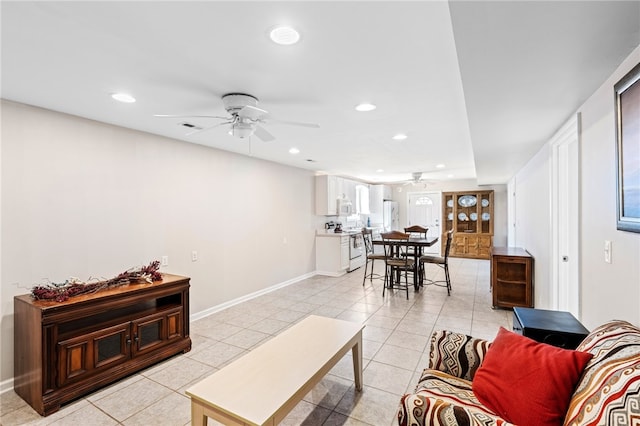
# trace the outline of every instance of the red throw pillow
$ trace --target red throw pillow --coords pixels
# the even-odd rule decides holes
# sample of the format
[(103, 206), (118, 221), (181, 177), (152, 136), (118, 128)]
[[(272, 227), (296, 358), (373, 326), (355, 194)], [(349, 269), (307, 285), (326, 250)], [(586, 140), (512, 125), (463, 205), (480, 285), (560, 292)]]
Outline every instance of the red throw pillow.
[(487, 352), (484, 360), (474, 377), (472, 385), (473, 392), (482, 404), (507, 421), (523, 426), (561, 425), (566, 414), (572, 394), (588, 361), (592, 358), (592, 354), (578, 351), (568, 350), (541, 343), (509, 331), (501, 327), (494, 341)]

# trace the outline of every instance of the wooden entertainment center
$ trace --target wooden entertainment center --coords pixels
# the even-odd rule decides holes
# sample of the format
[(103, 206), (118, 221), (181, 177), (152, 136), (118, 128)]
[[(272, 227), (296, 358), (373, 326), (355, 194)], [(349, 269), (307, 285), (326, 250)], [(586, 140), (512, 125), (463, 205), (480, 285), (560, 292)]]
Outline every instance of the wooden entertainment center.
[(14, 390), (40, 414), (45, 416), (58, 411), (61, 405), (174, 355), (187, 352), (192, 348), (189, 333), (189, 278), (163, 273), (163, 280), (150, 283), (132, 283), (86, 295), (77, 296), (63, 302), (35, 300), (29, 295), (15, 296), (14, 304)]

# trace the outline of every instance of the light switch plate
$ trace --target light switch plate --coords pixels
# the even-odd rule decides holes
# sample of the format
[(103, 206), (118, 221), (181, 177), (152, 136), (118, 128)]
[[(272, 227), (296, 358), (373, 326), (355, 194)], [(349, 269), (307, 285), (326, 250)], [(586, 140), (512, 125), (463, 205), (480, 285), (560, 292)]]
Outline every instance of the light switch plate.
[(611, 245), (611, 241), (607, 240), (606, 239), (604, 246), (604, 252), (605, 262), (608, 263), (612, 263), (611, 256), (612, 258), (612, 252), (611, 254), (612, 249)]

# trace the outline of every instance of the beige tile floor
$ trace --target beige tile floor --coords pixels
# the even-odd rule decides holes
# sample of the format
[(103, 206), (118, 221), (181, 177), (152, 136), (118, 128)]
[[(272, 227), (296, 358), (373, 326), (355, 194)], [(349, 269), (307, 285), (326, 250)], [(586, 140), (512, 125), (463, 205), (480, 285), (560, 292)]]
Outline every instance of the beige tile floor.
[[(190, 424), (190, 402), (183, 392), (187, 388), (310, 314), (321, 315), (366, 323), (363, 338), (364, 370), (364, 390), (358, 393), (354, 388), (351, 355), (346, 355), (314, 389), (295, 407), (282, 424), (287, 425), (393, 425), (399, 396), (413, 389), (420, 373), (427, 366), (430, 335), (434, 329), (444, 328), (492, 340), (500, 326), (511, 329), (511, 311), (492, 310), (489, 286), (489, 262), (484, 260), (450, 259), (453, 290), (450, 297), (442, 287), (428, 286), (418, 293), (411, 290), (407, 301), (405, 291), (391, 291), (382, 298), (382, 282), (374, 280), (362, 287), (362, 268), (339, 278), (316, 276), (193, 322), (190, 329), (194, 347), (189, 353), (177, 356), (63, 407), (60, 411), (45, 418), (41, 417), (11, 390), (1, 395), (0, 423), (5, 426), (22, 425), (171, 425), (181, 426)], [(433, 278), (442, 278), (442, 269), (428, 264), (427, 275)], [(259, 396), (247, 391), (248, 403), (260, 403)], [(219, 424), (210, 419), (209, 425)]]

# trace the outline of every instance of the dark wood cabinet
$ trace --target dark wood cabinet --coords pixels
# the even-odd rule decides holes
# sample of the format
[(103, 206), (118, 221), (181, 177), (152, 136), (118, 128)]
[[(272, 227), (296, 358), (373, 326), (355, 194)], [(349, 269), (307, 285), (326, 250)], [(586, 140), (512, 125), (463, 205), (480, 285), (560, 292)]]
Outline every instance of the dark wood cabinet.
[(517, 306), (524, 307), (533, 307), (533, 258), (525, 249), (514, 247), (493, 247), (491, 250), (491, 284), (493, 307), (512, 308)]
[(15, 296), (14, 301), (14, 390), (41, 415), (48, 415), (58, 410), (61, 405), (144, 368), (181, 352), (187, 352), (192, 348), (189, 333), (189, 278), (164, 274), (162, 281), (151, 283), (134, 283), (88, 295), (74, 297), (64, 302), (38, 301), (27, 295)]

